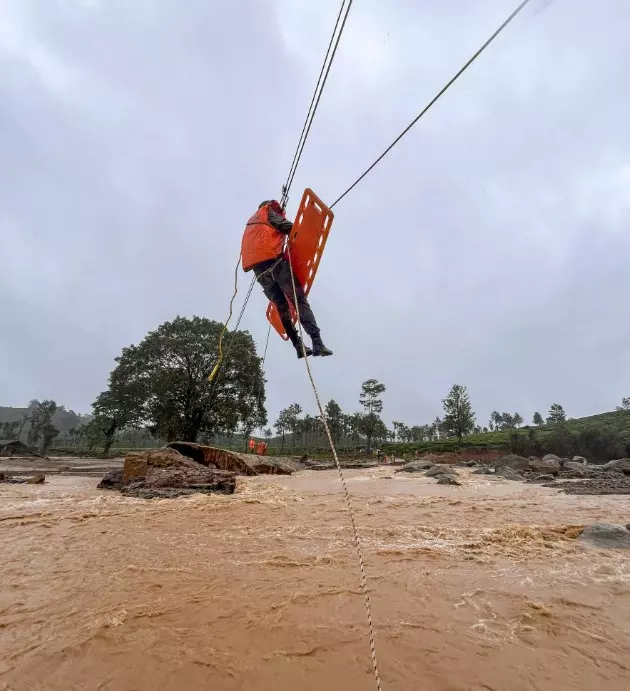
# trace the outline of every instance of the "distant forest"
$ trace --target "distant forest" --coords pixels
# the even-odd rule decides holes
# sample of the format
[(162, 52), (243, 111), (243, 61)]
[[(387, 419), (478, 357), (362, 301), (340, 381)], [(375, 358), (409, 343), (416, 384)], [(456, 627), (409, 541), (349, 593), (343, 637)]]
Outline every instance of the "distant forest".
[(345, 412), (334, 399), (327, 402), (322, 416), (316, 411), (306, 412), (298, 401), (286, 406), (271, 425), (267, 417), (264, 370), (253, 339), (247, 331), (228, 332), (220, 372), (211, 383), (207, 380), (216, 363), (222, 324), (208, 319), (178, 317), (148, 333), (140, 343), (123, 348), (108, 379), (107, 388), (95, 398), (91, 415), (80, 415), (51, 400), (31, 401), (27, 408), (0, 408), (0, 440), (21, 439), (32, 451), (78, 453), (123, 453), (128, 449), (153, 447), (175, 440), (204, 443), (244, 450), (250, 435), (267, 439), (270, 453), (329, 453), (329, 436), (338, 448), (357, 453), (388, 449), (395, 453), (503, 448), (528, 456), (550, 452), (565, 456), (582, 454), (598, 461), (630, 455), (630, 397), (624, 397), (615, 412), (575, 420), (568, 417), (562, 405), (554, 401), (545, 413), (534, 412), (528, 425), (521, 413), (493, 411), (487, 423), (478, 422), (467, 387), (455, 383), (441, 402), (441, 415), (423, 424), (393, 421), (390, 427), (383, 419), (385, 384), (373, 378), (366, 379), (357, 393), (356, 410)]

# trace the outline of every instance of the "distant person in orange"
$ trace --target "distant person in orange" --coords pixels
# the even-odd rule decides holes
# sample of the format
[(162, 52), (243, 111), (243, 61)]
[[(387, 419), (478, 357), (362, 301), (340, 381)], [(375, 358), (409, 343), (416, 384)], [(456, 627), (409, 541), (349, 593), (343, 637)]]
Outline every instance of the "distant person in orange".
[(266, 449), (267, 445), (264, 441), (260, 440), (257, 444), (257, 454), (262, 456), (266, 454)]
[(255, 449), (255, 442), (254, 438), (250, 438), (248, 444), (250, 453), (254, 453)]

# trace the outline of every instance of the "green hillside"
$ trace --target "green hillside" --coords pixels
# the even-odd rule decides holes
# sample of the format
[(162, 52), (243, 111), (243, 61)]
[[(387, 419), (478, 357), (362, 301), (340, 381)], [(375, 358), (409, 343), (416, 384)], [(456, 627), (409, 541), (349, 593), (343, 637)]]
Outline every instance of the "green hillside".
[[(71, 429), (76, 428), (88, 422), (92, 417), (88, 415), (80, 415), (71, 410), (67, 410), (61, 405), (53, 415), (52, 422), (62, 433), (67, 432)], [(18, 426), (30, 413), (30, 409), (25, 407), (4, 407), (0, 406), (0, 426), (4, 423), (16, 423)], [(23, 426), (21, 438), (25, 441), (29, 426), (28, 420)], [(18, 436), (16, 431), (15, 436)]]
[(542, 425), (538, 427), (526, 427), (471, 435), (460, 440), (448, 439), (430, 442), (398, 443), (381, 444), (383, 450), (399, 453), (410, 452), (449, 452), (467, 449), (492, 450), (509, 450), (526, 455), (539, 455), (543, 453), (556, 453), (563, 456), (576, 455), (583, 455), (594, 460), (602, 460), (630, 456), (630, 409), (605, 413), (576, 419), (572, 419), (561, 425)]

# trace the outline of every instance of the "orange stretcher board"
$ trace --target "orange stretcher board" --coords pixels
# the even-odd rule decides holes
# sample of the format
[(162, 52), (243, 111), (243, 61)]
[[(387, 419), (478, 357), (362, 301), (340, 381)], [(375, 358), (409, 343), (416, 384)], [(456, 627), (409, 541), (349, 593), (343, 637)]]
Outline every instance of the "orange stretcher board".
[[(291, 265), (296, 279), (302, 285), (305, 295), (309, 294), (320, 262), (334, 216), (332, 212), (311, 189), (307, 188), (304, 192), (292, 230), (287, 241), (291, 254)], [(270, 300), (266, 314), (268, 319), (273, 327), (284, 340), (289, 340), (282, 323), (276, 307)], [(293, 295), (287, 295), (293, 323), (297, 324), (297, 315), (293, 303)]]

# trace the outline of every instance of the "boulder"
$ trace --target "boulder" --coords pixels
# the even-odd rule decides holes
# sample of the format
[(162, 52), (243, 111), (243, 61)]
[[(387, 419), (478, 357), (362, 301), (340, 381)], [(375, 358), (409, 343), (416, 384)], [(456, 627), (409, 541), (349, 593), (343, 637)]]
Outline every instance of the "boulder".
[(106, 474), (101, 481), (97, 486), (97, 488), (102, 489), (120, 490), (123, 485), (123, 469), (116, 469)]
[(435, 477), (440, 475), (457, 476), (457, 471), (449, 465), (441, 464), (439, 465), (435, 465), (428, 469), (426, 473), (426, 477)]
[(502, 468), (507, 467), (516, 470), (525, 470), (529, 469), (530, 460), (515, 454), (507, 454), (496, 461), (495, 466), (497, 468)]
[(472, 471), (472, 474), (485, 475), (494, 475), (494, 474), (493, 470), (486, 466), (482, 466)]
[(148, 469), (148, 452), (133, 452), (128, 454), (125, 458), (122, 474), (122, 484), (127, 484), (133, 480), (142, 479), (146, 476)]
[(593, 474), (589, 474), (587, 470), (583, 469), (571, 469), (567, 470), (563, 470), (557, 475), (563, 479), (582, 479), (593, 476)]
[(529, 461), (529, 468), (535, 472), (556, 475), (560, 472), (561, 468), (560, 459), (557, 457), (550, 454), (539, 460)]
[(599, 467), (600, 469), (605, 471), (614, 470), (623, 472), (626, 475), (630, 475), (630, 458), (623, 458), (621, 459), (613, 460)]
[(619, 474), (615, 471), (611, 471), (607, 473), (600, 473), (598, 477), (579, 480), (573, 480), (566, 482), (554, 482), (551, 486), (567, 494), (578, 495), (630, 495), (630, 477), (625, 476), (621, 473)]
[(508, 480), (516, 481), (520, 481), (525, 480), (523, 476), (513, 468), (509, 466), (503, 466), (497, 470), (494, 474), (497, 477), (501, 477)]
[[(587, 460), (585, 457), (581, 456), (574, 456), (571, 462), (575, 463), (579, 463), (585, 465), (589, 462)], [(566, 466), (568, 462), (569, 461), (565, 462), (565, 466)]]
[(173, 450), (202, 465), (232, 472), (242, 475), (277, 474), (289, 475), (303, 467), (300, 462), (285, 458), (263, 456), (234, 452), (203, 445), (186, 442), (172, 442), (168, 444), (167, 449)]
[(579, 539), (594, 546), (602, 548), (625, 549), (630, 549), (630, 532), (626, 527), (618, 525), (601, 523), (601, 524), (586, 525)]
[(396, 472), (402, 472), (413, 473), (428, 470), (434, 466), (433, 462), (426, 460), (414, 460), (406, 464), (397, 470)]
[(145, 498), (167, 498), (190, 494), (195, 492), (231, 494), (235, 491), (236, 473), (220, 470), (210, 464), (203, 465), (170, 448), (147, 451), (130, 453), (126, 456), (123, 469), (108, 473), (97, 486), (102, 489), (119, 489), (124, 495)]
[(462, 484), (458, 480), (453, 477), (449, 475), (443, 475), (438, 478), (437, 485), (450, 485), (459, 486)]
[(0, 483), (15, 484), (43, 484), (45, 481), (45, 476), (42, 472), (29, 477), (17, 477), (4, 473), (0, 473)]
[(550, 474), (537, 474), (527, 479), (527, 483), (553, 483), (555, 480), (555, 476)]
[[(586, 462), (576, 461), (574, 457), (574, 460), (565, 462), (563, 468), (564, 471), (578, 471), (583, 473), (585, 470)], [(575, 457), (578, 458), (580, 457)]]

